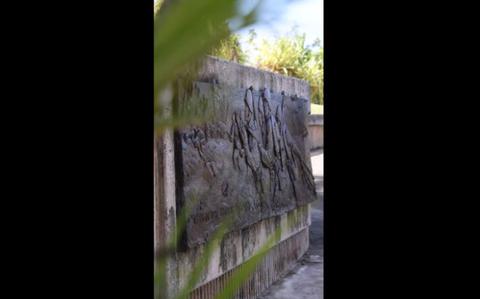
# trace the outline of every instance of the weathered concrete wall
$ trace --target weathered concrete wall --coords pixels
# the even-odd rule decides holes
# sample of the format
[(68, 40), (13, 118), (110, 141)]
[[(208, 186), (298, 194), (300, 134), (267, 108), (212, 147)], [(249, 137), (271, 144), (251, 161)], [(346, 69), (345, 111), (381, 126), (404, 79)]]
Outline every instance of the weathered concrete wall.
[[(276, 228), (281, 228), (281, 238), (277, 244), (307, 229), (310, 223), (309, 212), (309, 204), (282, 215), (257, 222), (245, 229), (231, 232), (226, 235), (221, 243), (220, 247), (214, 249), (211, 262), (209, 266), (202, 275), (202, 279), (197, 286), (200, 286), (239, 266), (253, 256), (274, 232)], [(205, 249), (205, 245), (200, 245), (193, 250), (189, 250), (185, 252), (179, 252), (177, 256), (179, 284), (180, 288), (184, 286), (188, 277), (192, 270), (192, 265), (196, 264)], [(308, 248), (308, 239), (304, 245)]]
[(215, 78), (220, 83), (227, 83), (233, 87), (244, 88), (248, 88), (251, 86), (256, 89), (268, 88), (275, 91), (284, 91), (290, 94), (295, 94), (299, 97), (310, 98), (310, 89), (308, 83), (305, 81), (297, 78), (289, 77), (266, 71), (265, 71), (212, 57), (205, 60), (199, 73), (199, 78), (208, 80)]
[[(308, 249), (308, 228), (310, 224), (310, 205), (306, 204), (293, 209), (281, 215), (263, 219), (242, 229), (229, 232), (223, 239), (220, 245), (214, 249), (213, 255), (208, 267), (202, 274), (201, 280), (191, 294), (191, 298), (213, 298), (214, 294), (224, 287), (227, 278), (246, 261), (251, 258), (277, 228), (281, 229), (281, 238), (271, 249), (265, 260), (258, 266), (251, 280), (241, 288), (236, 298), (254, 298), (292, 268), (296, 262)], [(278, 93), (283, 91), (287, 94), (309, 99), (309, 86), (305, 81), (276, 74), (209, 57), (204, 63), (199, 73), (199, 80), (219, 83), (229, 85), (233, 88), (247, 88), (251, 86), (256, 89), (266, 88)], [(160, 248), (175, 230), (176, 207), (174, 203), (176, 194), (175, 169), (174, 163), (177, 152), (172, 151), (175, 142), (172, 132), (168, 132), (156, 141), (155, 155), (155, 246)], [(178, 251), (173, 259), (169, 262), (168, 274), (170, 294), (183, 287), (193, 268), (205, 250), (205, 244), (201, 244), (191, 248)], [(305, 156), (310, 157), (309, 139), (305, 137)], [(306, 159), (309, 168), (311, 169), (310, 159)]]
[[(263, 260), (257, 267), (249, 280), (241, 286), (240, 290), (236, 293), (235, 299), (252, 299), (256, 298), (276, 281), (289, 272), (296, 263), (303, 255), (307, 250), (309, 246), (309, 233), (307, 228), (298, 233), (280, 242), (270, 250)], [(215, 294), (229, 284), (229, 279), (235, 270), (244, 266), (242, 263), (241, 265), (206, 283), (195, 289), (190, 295), (190, 299), (207, 298), (213, 298)]]
[(310, 115), (308, 119), (308, 125), (309, 139), (310, 149), (313, 150), (323, 148), (324, 132), (324, 128), (323, 115)]
[[(154, 136), (154, 252), (156, 253), (160, 250), (166, 248), (171, 242), (176, 230), (176, 206), (175, 187), (174, 142), (172, 130), (167, 130), (160, 136)], [(177, 292), (178, 286), (178, 281), (176, 273), (176, 257), (169, 257), (166, 261), (167, 276), (164, 278), (169, 282), (164, 290), (154, 290), (157, 292), (162, 292), (164, 296), (172, 297)], [(160, 101), (164, 104), (170, 103), (173, 95), (171, 88), (167, 88), (154, 100)], [(162, 105), (166, 116), (171, 114), (171, 105)]]

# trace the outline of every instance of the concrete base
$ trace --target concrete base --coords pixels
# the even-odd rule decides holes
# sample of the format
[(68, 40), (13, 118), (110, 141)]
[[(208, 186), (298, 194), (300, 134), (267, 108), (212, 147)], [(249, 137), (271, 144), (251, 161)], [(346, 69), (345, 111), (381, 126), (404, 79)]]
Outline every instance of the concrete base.
[[(277, 228), (281, 228), (281, 236), (278, 244), (291, 238), (301, 232), (308, 229), (310, 222), (310, 205), (305, 205), (280, 216), (269, 218), (258, 222), (240, 231), (236, 231), (226, 234), (219, 247), (214, 249), (209, 266), (202, 274), (201, 280), (196, 286), (198, 287), (207, 283), (224, 275), (228, 272), (236, 268), (251, 258), (267, 241)], [(197, 264), (205, 249), (205, 245), (201, 245), (184, 252), (178, 252), (176, 260), (176, 278), (179, 283), (179, 289), (184, 287), (193, 268)], [(300, 244), (297, 246), (308, 248), (308, 237), (305, 244)]]
[[(286, 240), (282, 241), (272, 248), (262, 262), (258, 266), (256, 270), (248, 281), (239, 289), (234, 298), (237, 299), (255, 299), (264, 291), (272, 285), (276, 281), (288, 273), (297, 265), (297, 261), (305, 254), (309, 246), (309, 233), (307, 227)], [(195, 289), (190, 295), (189, 299), (195, 299), (214, 298), (216, 294), (222, 290), (229, 283), (229, 279), (232, 275), (240, 266), (227, 272), (221, 276)]]

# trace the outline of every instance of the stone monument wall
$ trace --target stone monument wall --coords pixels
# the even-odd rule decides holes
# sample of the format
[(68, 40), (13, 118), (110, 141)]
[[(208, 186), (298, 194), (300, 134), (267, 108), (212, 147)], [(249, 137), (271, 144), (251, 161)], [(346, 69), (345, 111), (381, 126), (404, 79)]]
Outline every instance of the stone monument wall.
[(212, 233), (227, 219), (230, 224), (228, 231), (218, 247), (214, 249), (213, 256), (200, 281), (191, 294), (191, 298), (211, 298), (223, 287), (233, 271), (248, 261), (276, 230), (280, 230), (280, 238), (257, 268), (253, 276), (239, 291), (236, 298), (254, 298), (291, 269), (308, 248), (309, 243), (308, 228), (310, 224), (310, 202), (316, 199), (315, 188), (310, 161), (307, 121), (310, 105), (308, 84), (304, 81), (209, 57), (204, 61), (196, 79), (176, 93), (178, 106), (173, 109), (179, 111), (193, 107), (201, 107), (207, 113), (208, 122), (190, 126), (171, 132), (167, 132), (155, 141), (155, 247), (160, 247), (169, 239), (175, 230), (179, 211), (186, 208), (190, 211), (179, 248), (175, 256), (168, 261), (169, 292), (173, 293), (186, 284), (186, 279), (201, 256)]

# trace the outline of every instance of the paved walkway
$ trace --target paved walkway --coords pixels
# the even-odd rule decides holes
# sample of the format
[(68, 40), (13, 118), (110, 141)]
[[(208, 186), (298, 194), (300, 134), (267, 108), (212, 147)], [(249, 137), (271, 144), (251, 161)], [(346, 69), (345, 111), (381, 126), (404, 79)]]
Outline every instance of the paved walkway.
[(312, 152), (312, 163), (313, 173), (315, 177), (319, 199), (312, 203), (311, 217), (312, 223), (310, 227), (310, 246), (307, 252), (296, 267), (285, 277), (270, 287), (259, 299), (291, 299), (295, 298), (302, 299), (323, 299), (323, 151)]

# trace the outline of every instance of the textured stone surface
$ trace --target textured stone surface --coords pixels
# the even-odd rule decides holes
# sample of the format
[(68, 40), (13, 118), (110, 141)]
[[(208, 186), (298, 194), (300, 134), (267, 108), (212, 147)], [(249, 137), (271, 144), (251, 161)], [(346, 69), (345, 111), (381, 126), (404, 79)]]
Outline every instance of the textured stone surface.
[[(274, 232), (276, 228), (281, 228), (281, 237), (279, 242), (287, 240), (304, 230), (308, 230), (310, 210), (308, 205), (306, 205), (279, 216), (268, 218), (255, 223), (240, 231), (233, 231), (225, 235), (219, 246), (214, 249), (210, 263), (208, 268), (206, 268), (197, 286), (202, 285), (219, 277), (239, 266), (248, 260), (265, 244), (267, 240)], [(205, 243), (177, 254), (178, 274), (180, 288), (184, 286), (193, 268), (199, 261), (200, 257), (205, 250)], [(308, 248), (308, 241), (304, 244), (297, 244)], [(244, 241), (248, 238), (249, 242)]]
[(262, 219), (279, 215), (315, 200), (315, 191), (314, 178), (311, 172), (308, 151), (305, 145), (308, 133), (306, 125), (309, 103), (308, 99), (265, 88), (261, 90), (237, 88), (228, 85), (203, 82), (195, 82), (192, 93), (185, 98), (181, 105), (188, 107), (204, 102), (206, 109), (213, 116), (206, 125), (186, 127), (178, 132), (177, 139), (179, 157), (177, 168), (179, 175), (178, 198), (184, 204), (193, 207), (186, 231), (187, 244), (190, 248), (206, 241), (208, 237), (226, 217), (235, 221), (232, 230), (244, 228)]
[[(204, 61), (198, 75), (201, 81), (209, 81), (213, 79), (222, 84), (226, 84), (234, 88), (241, 88), (245, 89), (251, 86), (256, 90), (258, 90), (266, 87), (275, 91), (285, 91), (290, 94), (309, 99), (310, 97), (310, 91), (309, 84), (305, 81), (297, 78), (284, 76), (277, 73), (261, 70), (232, 62), (213, 57), (208, 57)], [(310, 106), (308, 108), (310, 112)]]
[[(280, 242), (270, 250), (264, 258), (258, 265), (247, 281), (241, 286), (232, 299), (255, 299), (274, 282), (283, 276), (295, 266), (298, 259), (304, 254), (308, 247), (308, 229), (304, 229), (287, 239)], [(237, 270), (243, 268), (240, 264), (237, 268), (233, 269), (214, 279), (198, 287), (190, 294), (189, 299), (205, 299), (214, 298), (220, 291), (231, 283), (232, 274)], [(288, 298), (300, 298), (295, 296)]]

